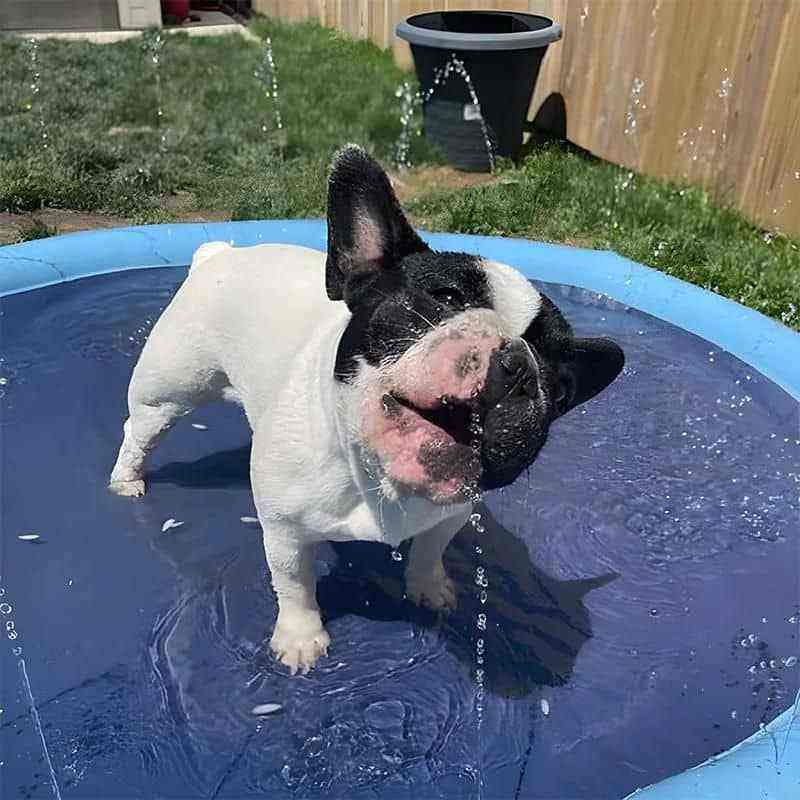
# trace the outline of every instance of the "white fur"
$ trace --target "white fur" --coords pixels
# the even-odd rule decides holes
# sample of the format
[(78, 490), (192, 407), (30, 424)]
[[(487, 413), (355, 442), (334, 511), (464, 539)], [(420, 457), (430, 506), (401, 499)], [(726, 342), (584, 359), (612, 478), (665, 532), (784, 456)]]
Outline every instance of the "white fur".
[(374, 540), (395, 546), (403, 540), (433, 529), (418, 555), (416, 541), (408, 564), (410, 597), (438, 609), (452, 604), (453, 594), (441, 561), (441, 553), (472, 510), (469, 505), (438, 506), (420, 496), (389, 498), (381, 489), (380, 476), (367, 475), (344, 410), (354, 407), (349, 388), (336, 383), (333, 376), (337, 345), (350, 317), (345, 304), (329, 302), (324, 289), (325, 254), (301, 247), (272, 244), (238, 249), (216, 241), (202, 246), (196, 253), (189, 275), (155, 326), (134, 369), (128, 393), (129, 418), (124, 425), (124, 438), (109, 486), (120, 495), (142, 496), (145, 458), (175, 422), (201, 404), (218, 399), (236, 400), (243, 406), (253, 432), (251, 481), (279, 610), (271, 645), (275, 653), (293, 672), (310, 668), (330, 644), (316, 604), (313, 565), (315, 545), (322, 540)]
[(527, 279), (512, 267), (496, 261), (482, 260), (482, 265), (488, 277), (493, 308), (510, 336), (521, 336), (539, 313), (542, 301), (539, 293)]

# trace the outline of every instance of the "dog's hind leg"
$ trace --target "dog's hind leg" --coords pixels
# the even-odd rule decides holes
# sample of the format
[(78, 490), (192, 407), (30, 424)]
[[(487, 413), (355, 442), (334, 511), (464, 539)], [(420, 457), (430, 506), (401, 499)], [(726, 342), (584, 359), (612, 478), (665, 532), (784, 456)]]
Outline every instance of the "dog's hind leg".
[(191, 412), (194, 407), (174, 402), (162, 402), (155, 405), (141, 403), (130, 405), (130, 415), (123, 427), (124, 437), (117, 460), (110, 477), (109, 488), (112, 492), (124, 496), (142, 497), (145, 493), (144, 465), (147, 454), (153, 450), (163, 436), (179, 418)]
[(178, 420), (200, 406), (221, 398), (223, 389), (228, 383), (227, 377), (220, 371), (209, 365), (210, 359), (193, 347), (183, 346), (188, 337), (176, 341), (160, 337), (155, 329), (133, 373), (128, 394), (129, 417), (123, 425), (124, 436), (117, 460), (110, 477), (109, 488), (114, 493), (125, 496), (140, 497), (145, 494), (144, 467), (146, 457)]

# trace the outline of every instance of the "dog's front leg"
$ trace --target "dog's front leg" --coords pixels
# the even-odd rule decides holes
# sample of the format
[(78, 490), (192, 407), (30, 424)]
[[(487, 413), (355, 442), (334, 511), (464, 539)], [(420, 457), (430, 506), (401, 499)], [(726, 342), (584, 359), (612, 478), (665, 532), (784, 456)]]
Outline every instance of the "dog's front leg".
[(270, 522), (264, 529), (264, 547), (272, 579), (272, 584), (278, 600), (278, 616), (270, 644), (275, 656), (295, 674), (300, 670), (305, 673), (312, 667), (321, 655), (326, 655), (330, 639), (322, 624), (316, 597), (316, 581), (313, 568), (315, 551), (317, 542), (306, 540), (307, 533), (288, 524), (279, 522)]

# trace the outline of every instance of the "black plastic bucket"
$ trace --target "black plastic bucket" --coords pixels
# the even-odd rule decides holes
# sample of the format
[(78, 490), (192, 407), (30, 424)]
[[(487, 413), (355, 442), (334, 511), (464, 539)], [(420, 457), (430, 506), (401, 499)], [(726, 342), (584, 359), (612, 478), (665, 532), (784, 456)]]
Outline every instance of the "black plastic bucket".
[[(523, 13), (495, 11), (443, 11), (414, 15), (397, 25), (396, 32), (399, 37), (409, 42), (423, 96), (434, 90), (424, 104), (423, 119), (425, 136), (442, 149), (451, 164), (465, 171), (489, 171), (493, 158), (487, 153), (486, 134), (491, 142), (493, 154), (516, 159), (520, 153), (526, 117), (542, 60), (549, 44), (561, 38), (561, 27), (547, 17)], [(474, 105), (465, 81), (455, 75), (436, 84), (437, 77), (453, 55), (462, 61), (472, 81), (483, 119), (476, 115)]]

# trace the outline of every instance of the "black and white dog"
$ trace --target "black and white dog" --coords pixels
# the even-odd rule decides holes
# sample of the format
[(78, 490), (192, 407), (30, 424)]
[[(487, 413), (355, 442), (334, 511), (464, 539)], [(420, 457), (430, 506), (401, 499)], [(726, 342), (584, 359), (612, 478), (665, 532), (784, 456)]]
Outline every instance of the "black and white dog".
[(277, 243), (237, 249), (217, 241), (198, 248), (187, 278), (154, 327), (134, 371), (128, 392), (129, 417), (109, 488), (120, 495), (143, 496), (145, 457), (175, 422), (202, 404), (222, 398), (241, 402), (253, 432), (251, 480), (279, 611), (270, 645), (277, 656), (293, 672), (309, 669), (330, 645), (315, 598), (314, 551), (319, 540), (371, 540), (394, 546), (414, 536), (406, 570), (407, 594), (415, 602), (438, 610), (454, 606), (455, 592), (442, 564), (443, 550), (467, 520), (479, 489), (508, 485), (534, 460), (554, 419), (608, 387), (624, 366), (621, 348), (607, 339), (577, 339), (555, 306), (512, 267), (467, 254), (434, 252), (418, 237), (402, 213), (386, 174), (362, 149), (348, 145), (335, 158), (328, 186), (328, 253)]

